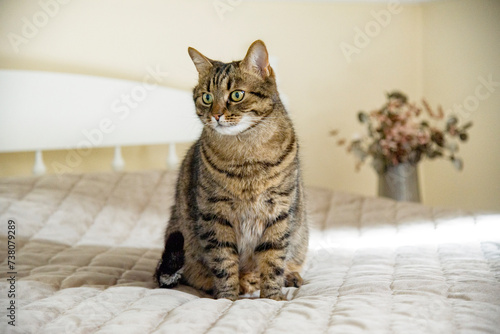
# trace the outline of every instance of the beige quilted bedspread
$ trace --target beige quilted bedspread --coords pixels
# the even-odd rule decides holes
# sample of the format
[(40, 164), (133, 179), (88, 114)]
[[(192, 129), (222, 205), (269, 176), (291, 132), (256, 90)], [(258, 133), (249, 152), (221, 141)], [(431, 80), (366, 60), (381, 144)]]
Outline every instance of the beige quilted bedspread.
[(182, 286), (172, 290), (156, 288), (152, 276), (163, 245), (163, 233), (173, 198), (175, 174), (162, 171), (90, 174), (8, 179), (0, 179), (0, 265), (0, 333), (351, 333), (500, 333), (500, 214), (473, 214), (315, 189), (307, 189), (311, 226), (310, 250), (303, 274), (306, 283), (300, 288), (285, 288), (288, 301), (284, 302), (253, 298), (242, 298), (238, 301), (214, 300), (190, 287)]

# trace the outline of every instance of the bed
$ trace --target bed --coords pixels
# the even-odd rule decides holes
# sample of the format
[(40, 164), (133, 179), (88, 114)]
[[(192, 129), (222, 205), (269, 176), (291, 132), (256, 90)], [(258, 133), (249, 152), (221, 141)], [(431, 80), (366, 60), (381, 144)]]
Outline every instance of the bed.
[[(217, 300), (186, 285), (172, 289), (159, 289), (153, 280), (153, 273), (163, 248), (163, 233), (173, 201), (177, 161), (174, 144), (195, 139), (199, 132), (188, 92), (156, 85), (126, 119), (111, 118), (117, 128), (99, 137), (82, 137), (82, 129), (96, 129), (122, 94), (144, 87), (144, 83), (67, 74), (0, 70), (0, 152), (36, 151), (35, 176), (0, 178), (1, 261), (0, 282), (0, 333), (380, 333), (500, 333), (500, 214), (452, 210), (308, 187), (307, 196), (311, 232), (308, 258), (302, 273), (305, 283), (301, 288), (283, 288), (288, 301), (279, 302), (244, 295), (236, 302)], [(76, 174), (69, 168), (54, 174), (44, 174), (43, 150), (64, 148), (82, 155), (88, 148), (114, 146), (113, 170), (108, 172)], [(134, 144), (169, 143), (171, 149), (167, 161), (170, 168), (125, 173), (119, 147)], [(77, 113), (92, 110), (86, 118), (63, 115), (81, 98)], [(40, 111), (63, 118), (48, 125), (39, 118)], [(58, 131), (62, 140), (52, 142), (52, 136), (40, 136), (46, 131)], [(130, 134), (129, 122), (146, 128)], [(25, 118), (31, 115), (37, 119), (28, 125)]]

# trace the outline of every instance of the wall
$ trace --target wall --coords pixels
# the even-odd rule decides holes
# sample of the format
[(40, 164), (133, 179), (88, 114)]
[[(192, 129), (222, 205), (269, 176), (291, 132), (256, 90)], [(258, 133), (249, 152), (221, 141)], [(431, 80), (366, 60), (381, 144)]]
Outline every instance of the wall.
[[(23, 36), (23, 26), (37, 18), (37, 13), (44, 10), (40, 4), (59, 3), (54, 0), (29, 1), (25, 0), (2, 0), (0, 4), (0, 67), (80, 73), (136, 80), (142, 80), (148, 66), (157, 66), (169, 73), (166, 85), (190, 90), (195, 83), (197, 74), (186, 52), (187, 46), (193, 46), (211, 58), (227, 61), (242, 58), (251, 42), (259, 38), (265, 41), (272, 56), (278, 59), (277, 69), (280, 89), (288, 98), (290, 111), (301, 140), (306, 184), (375, 196), (376, 176), (370, 166), (364, 166), (359, 173), (354, 171), (355, 159), (336, 145), (336, 139), (328, 136), (330, 130), (339, 128), (345, 137), (364, 130), (356, 121), (356, 111), (374, 109), (384, 103), (385, 92), (398, 88), (417, 100), (425, 93), (433, 103), (450, 103), (463, 95), (446, 97), (430, 87), (441, 86), (433, 81), (432, 59), (442, 48), (437, 37), (435, 41), (428, 36), (446, 36), (442, 28), (457, 39), (475, 36), (458, 36), (454, 30), (459, 23), (448, 17), (441, 23), (433, 11), (456, 9), (452, 3), (414, 5), (311, 2), (200, 1), (128, 0), (71, 1), (52, 7), (54, 15), (18, 45), (18, 53), (6, 37), (10, 32)], [(456, 198), (468, 193), (466, 188), (474, 183), (475, 176), (470, 174), (475, 170), (494, 177), (495, 170), (477, 163), (464, 152), (466, 171), (454, 174), (439, 161), (421, 167), (425, 203), (442, 205), (500, 209), (500, 204), (481, 201), (456, 202)], [(163, 166), (167, 147), (160, 145), (155, 147), (125, 148), (124, 153), (129, 169), (156, 168)], [(32, 158), (24, 154), (0, 154), (0, 175), (28, 174)], [(471, 142), (465, 146), (472, 152), (482, 149), (494, 150), (499, 145), (478, 138), (492, 127), (486, 123), (475, 124)], [(106, 150), (95, 150), (78, 171), (107, 170), (111, 159), (103, 157)], [(462, 182), (465, 186), (450, 189), (451, 197), (441, 197), (442, 189)], [(45, 160), (61, 158), (65, 152), (49, 152)], [(499, 25), (489, 21), (483, 28), (488, 32)], [(456, 60), (448, 68), (461, 64)], [(478, 191), (489, 189), (478, 185)], [(463, 9), (462, 15), (472, 15)], [(444, 62), (444, 55), (436, 55)], [(453, 78), (443, 80), (449, 84)]]
[(464, 159), (464, 170), (457, 173), (448, 161), (432, 161), (423, 165), (423, 186), (425, 190), (425, 202), (434, 205), (453, 206), (467, 209), (500, 210), (500, 43), (500, 0), (484, 0), (478, 1), (460, 0), (430, 3), (423, 6), (423, 79), (424, 95), (434, 104), (442, 104), (445, 109), (457, 115), (463, 123), (471, 120), (474, 124), (470, 132), (470, 141), (461, 146), (459, 154)]

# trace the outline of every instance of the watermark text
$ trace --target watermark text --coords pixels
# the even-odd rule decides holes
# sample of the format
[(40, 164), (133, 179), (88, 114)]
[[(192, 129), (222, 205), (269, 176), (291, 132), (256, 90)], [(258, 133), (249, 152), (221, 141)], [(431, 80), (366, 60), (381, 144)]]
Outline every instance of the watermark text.
[(9, 219), (7, 226), (7, 275), (8, 275), (6, 279), (9, 284), (8, 286), (7, 293), (8, 306), (7, 307), (7, 321), (8, 325), (12, 326), (16, 326), (16, 282), (17, 278), (16, 265), (16, 223), (13, 219)]

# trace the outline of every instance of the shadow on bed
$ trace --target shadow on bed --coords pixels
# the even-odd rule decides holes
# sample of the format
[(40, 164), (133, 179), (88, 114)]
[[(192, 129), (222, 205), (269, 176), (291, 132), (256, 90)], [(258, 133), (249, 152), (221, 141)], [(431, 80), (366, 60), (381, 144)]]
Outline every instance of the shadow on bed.
[[(26, 238), (16, 238), (16, 258), (15, 263), (16, 277), (18, 281), (28, 280), (50, 285), (58, 289), (63, 289), (81, 287), (105, 288), (122, 286), (139, 287), (154, 289), (159, 288), (154, 279), (154, 273), (157, 262), (161, 255), (161, 249), (154, 249), (123, 247), (109, 247), (97, 245), (77, 245), (73, 246), (46, 240), (30, 240)], [(212, 298), (209, 295), (185, 285), (180, 285), (173, 289), (199, 297), (205, 297)], [(0, 279), (4, 280), (9, 277), (8, 271), (1, 271)], [(0, 243), (7, 244), (6, 236), (0, 236)], [(1, 262), (8, 263), (5, 255)]]

